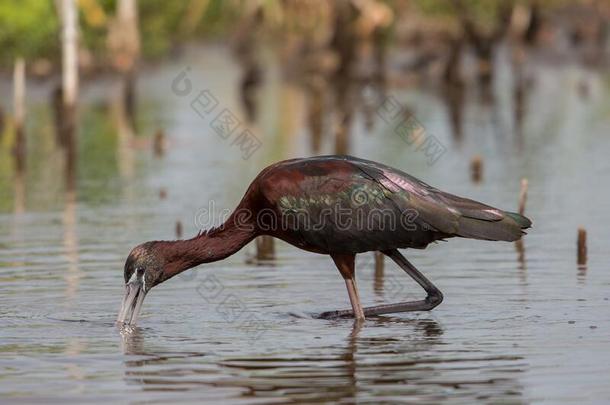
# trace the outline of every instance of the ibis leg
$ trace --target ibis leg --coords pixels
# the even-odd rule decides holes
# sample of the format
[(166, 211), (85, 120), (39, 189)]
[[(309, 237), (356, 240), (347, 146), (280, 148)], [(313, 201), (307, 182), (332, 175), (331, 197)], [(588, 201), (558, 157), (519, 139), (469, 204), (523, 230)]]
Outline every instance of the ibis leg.
[[(443, 301), (443, 296), (440, 290), (410, 263), (397, 249), (382, 252), (389, 257), (395, 262), (421, 286), (427, 292), (427, 296), (424, 300), (410, 301), (363, 308), (364, 316), (379, 315), (393, 313), (415, 311), (428, 311), (439, 305)], [(350, 310), (328, 311), (320, 315), (321, 318), (333, 318), (351, 316), (355, 313)]]
[[(364, 312), (361, 303), (355, 279), (355, 273), (354, 269), (355, 261), (355, 254), (336, 254), (331, 256), (334, 262), (345, 281), (351, 305), (352, 305), (352, 310), (345, 310), (341, 316), (352, 316), (358, 320), (364, 320), (365, 318)], [(337, 316), (328, 315), (339, 311), (334, 311), (330, 312), (326, 312), (320, 315), (323, 318), (332, 318)]]
[(353, 278), (345, 279), (345, 280), (350, 300), (353, 310), (354, 317), (359, 320), (364, 320), (365, 318), (362, 305), (361, 304), (355, 281)]

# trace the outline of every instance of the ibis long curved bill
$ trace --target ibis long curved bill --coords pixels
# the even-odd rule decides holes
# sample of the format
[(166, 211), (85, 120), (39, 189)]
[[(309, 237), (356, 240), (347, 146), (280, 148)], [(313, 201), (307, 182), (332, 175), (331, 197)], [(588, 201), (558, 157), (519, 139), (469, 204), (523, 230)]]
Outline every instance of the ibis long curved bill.
[(146, 293), (142, 280), (135, 280), (131, 281), (125, 285), (125, 294), (123, 299), (121, 308), (118, 315), (117, 322), (121, 324), (135, 325), (139, 316)]

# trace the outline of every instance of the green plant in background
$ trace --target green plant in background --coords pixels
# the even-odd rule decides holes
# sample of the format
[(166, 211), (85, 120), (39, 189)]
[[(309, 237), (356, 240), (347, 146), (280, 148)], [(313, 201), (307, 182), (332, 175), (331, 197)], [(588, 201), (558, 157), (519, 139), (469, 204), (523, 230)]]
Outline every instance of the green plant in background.
[(3, 0), (0, 4), (0, 50), (0, 64), (5, 65), (12, 65), (17, 57), (21, 56), (27, 59), (45, 57), (53, 59), (57, 57), (59, 52), (59, 25), (53, 1), (49, 0)]
[(449, 1), (445, 0), (416, 0), (412, 3), (421, 13), (431, 18), (454, 17), (459, 17), (459, 9), (458, 5), (461, 5), (471, 18), (483, 26), (494, 24), (502, 10), (508, 4), (515, 4), (536, 5), (544, 9), (549, 9), (564, 6), (570, 3), (577, 3), (580, 1), (568, 0), (453, 0)]
[[(235, 0), (198, 0), (180, 1), (152, 0), (140, 0), (138, 4), (139, 26), (143, 58), (158, 58), (163, 56), (175, 46), (198, 38), (222, 35), (231, 32), (243, 11), (243, 1)], [(108, 29), (110, 23), (116, 14), (117, 0), (79, 0), (82, 40), (83, 45), (101, 60), (106, 53)]]
[[(142, 58), (160, 58), (177, 45), (209, 37), (226, 39), (239, 28), (244, 16), (251, 15), (254, 9), (259, 9), (261, 27), (271, 34), (270, 38), (278, 38), (277, 33), (291, 32), (308, 36), (319, 31), (332, 16), (328, 9), (333, 7), (333, 3), (320, 0), (191, 0), (176, 1), (155, 0), (139, 0), (138, 5)], [(11, 67), (16, 57), (23, 56), (29, 61), (41, 58), (47, 59), (58, 65), (60, 59), (60, 24), (56, 7), (58, 2), (51, 0), (3, 0), (0, 4), (0, 65), (5, 68)], [(550, 9), (577, 3), (586, 3), (585, 0), (482, 0), (378, 0), (398, 15), (404, 10), (415, 13), (427, 20), (445, 23), (458, 28), (460, 15), (456, 4), (461, 4), (471, 19), (483, 30), (492, 29), (507, 2), (530, 4), (536, 4), (543, 9)], [(116, 14), (118, 0), (78, 0), (81, 46), (92, 54), (97, 65), (104, 65), (107, 61), (108, 30)], [(360, 6), (367, 2), (361, 1)]]
[[(239, 1), (201, 0), (180, 1), (150, 0), (142, 0), (138, 2), (140, 36), (142, 41), (142, 53), (145, 58), (155, 58), (165, 55), (173, 46), (197, 36), (225, 33), (232, 26), (240, 12)], [(42, 58), (47, 59), (56, 64), (60, 62), (60, 24), (55, 2), (51, 0), (3, 0), (0, 4), (0, 65), (5, 68), (11, 68), (16, 57), (22, 56), (29, 61)], [(98, 63), (103, 62), (107, 53), (107, 38), (109, 25), (116, 13), (117, 0), (79, 0), (79, 30), (81, 46), (91, 52)]]

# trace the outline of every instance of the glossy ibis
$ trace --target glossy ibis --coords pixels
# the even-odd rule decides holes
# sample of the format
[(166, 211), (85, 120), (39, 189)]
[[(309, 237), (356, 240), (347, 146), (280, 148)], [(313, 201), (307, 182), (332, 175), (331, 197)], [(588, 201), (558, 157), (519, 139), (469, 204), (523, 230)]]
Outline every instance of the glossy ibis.
[[(500, 241), (517, 241), (532, 223), (526, 217), (441, 191), (401, 171), (382, 164), (348, 156), (323, 156), (282, 161), (265, 168), (250, 185), (240, 203), (222, 226), (201, 232), (193, 239), (172, 241), (150, 241), (134, 248), (127, 259), (124, 269), (126, 292), (118, 318), (119, 322), (135, 324), (145, 295), (155, 286), (186, 270), (202, 264), (221, 260), (235, 253), (259, 235), (270, 235), (307, 251), (330, 255), (346, 283), (352, 310), (333, 311), (320, 314), (324, 318), (352, 316), (363, 320), (365, 316), (408, 311), (430, 310), (440, 304), (443, 294), (399, 252), (400, 248), (424, 248), (432, 242), (453, 237)], [(382, 305), (365, 308), (361, 306), (356, 282), (354, 265), (356, 253), (379, 251), (391, 258), (428, 293), (424, 300)]]

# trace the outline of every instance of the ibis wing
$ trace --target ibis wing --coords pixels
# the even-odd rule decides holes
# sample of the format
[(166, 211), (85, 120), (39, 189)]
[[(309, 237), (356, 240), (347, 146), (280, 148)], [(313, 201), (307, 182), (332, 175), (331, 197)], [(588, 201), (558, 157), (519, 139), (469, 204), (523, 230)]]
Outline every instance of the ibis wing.
[(513, 241), (519, 239), (523, 233), (522, 229), (529, 227), (531, 223), (526, 218), (514, 213), (507, 213), (501, 210), (482, 203), (443, 192), (401, 171), (377, 163), (365, 161), (355, 162), (363, 177), (383, 188), (386, 198), (402, 210), (411, 210), (418, 217), (412, 221), (419, 226), (450, 236), (457, 236), (478, 239)]
[(520, 238), (523, 230), (531, 225), (530, 220), (518, 214), (509, 213), (481, 203), (443, 192), (401, 171), (378, 163), (345, 156), (331, 156), (289, 161), (277, 164), (263, 172), (260, 187), (264, 189), (262, 204), (279, 211), (282, 227), (273, 235), (284, 239), (297, 246), (319, 252), (359, 252), (410, 247), (422, 248), (433, 241), (455, 236), (479, 239), (513, 241)]

